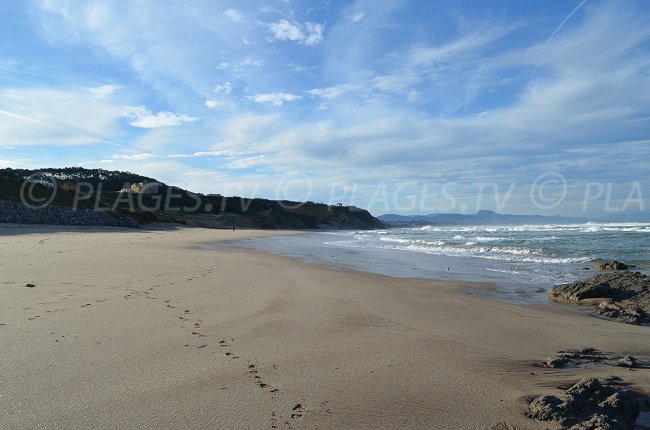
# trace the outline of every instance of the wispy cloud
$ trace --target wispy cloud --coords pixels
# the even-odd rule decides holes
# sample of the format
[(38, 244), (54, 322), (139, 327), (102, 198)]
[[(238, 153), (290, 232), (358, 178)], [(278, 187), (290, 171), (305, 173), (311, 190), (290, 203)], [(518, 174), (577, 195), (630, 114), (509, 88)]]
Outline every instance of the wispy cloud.
[(158, 155), (150, 153), (140, 153), (138, 154), (117, 154), (112, 157), (113, 159), (128, 160), (137, 160), (135, 161), (143, 160), (147, 160), (155, 158), (161, 158)]
[(112, 140), (119, 136), (119, 123), (122, 107), (105, 97), (106, 90), (100, 90), (100, 97), (96, 97), (97, 88), (75, 88), (54, 90), (50, 89), (32, 88), (30, 89), (0, 89), (0, 98), (5, 109), (0, 111), (1, 146), (44, 145), (71, 145), (101, 143), (116, 143)]
[[(450, 3), (357, 0), (347, 4), (283, 2), (261, 5), (244, 2), (230, 8), (211, 2), (114, 3), (94, 0), (84, 2), (36, 0), (27, 14), (19, 2), (8, 7), (7, 27), (0, 32), (17, 45), (0, 64), (0, 146), (17, 148), (11, 155), (66, 164), (95, 160), (170, 180), (207, 192), (216, 182), (200, 187), (205, 178), (219, 177), (226, 184), (253, 184), (251, 170), (267, 185), (288, 171), (308, 171), (315, 185), (326, 187), (330, 180), (371, 183), (386, 179), (451, 180), (467, 183), (498, 178), (532, 181), (531, 175), (551, 167), (576, 180), (603, 178), (630, 180), (644, 175), (650, 155), (640, 143), (649, 135), (650, 84), (648, 59), (650, 6), (644, 3), (603, 0), (540, 4), (507, 0), (499, 6), (474, 0), (466, 8)], [(73, 145), (86, 145), (83, 157)], [(69, 61), (71, 51), (79, 61)]]
[(306, 22), (303, 24), (293, 21), (281, 20), (269, 24), (269, 29), (275, 39), (283, 41), (292, 41), (311, 46), (319, 44), (323, 39), (324, 26), (322, 24), (311, 22)]
[(226, 104), (225, 103), (221, 101), (212, 99), (209, 99), (205, 101), (205, 106), (210, 109), (214, 109), (217, 108), (222, 107)]
[(273, 93), (258, 94), (253, 96), (246, 97), (258, 103), (267, 103), (277, 107), (281, 107), (284, 103), (301, 99), (301, 96), (282, 92), (277, 92)]
[(358, 23), (359, 22), (365, 17), (366, 13), (362, 11), (361, 12), (353, 13), (355, 14), (351, 15), (349, 19), (354, 23)]
[(238, 23), (244, 21), (244, 15), (239, 10), (230, 8), (232, 9), (228, 9), (223, 13), (232, 21)]
[(244, 158), (240, 158), (231, 162), (226, 165), (228, 168), (235, 169), (244, 169), (259, 166), (265, 164), (263, 163), (266, 159), (266, 155), (258, 155), (252, 157)]
[(223, 84), (218, 84), (214, 86), (213, 92), (218, 93), (230, 94), (232, 91), (233, 87), (231, 83), (230, 82), (226, 82)]
[(319, 97), (326, 99), (333, 99), (338, 97), (350, 91), (354, 90), (355, 86), (348, 84), (340, 84), (342, 85), (330, 86), (332, 87), (317, 88), (306, 91), (310, 96)]
[(196, 121), (198, 118), (193, 117), (186, 115), (178, 115), (171, 112), (164, 112), (152, 113), (145, 108), (141, 107), (126, 107), (124, 114), (125, 116), (134, 119), (128, 123), (133, 127), (146, 128), (150, 129), (154, 128), (175, 126)]

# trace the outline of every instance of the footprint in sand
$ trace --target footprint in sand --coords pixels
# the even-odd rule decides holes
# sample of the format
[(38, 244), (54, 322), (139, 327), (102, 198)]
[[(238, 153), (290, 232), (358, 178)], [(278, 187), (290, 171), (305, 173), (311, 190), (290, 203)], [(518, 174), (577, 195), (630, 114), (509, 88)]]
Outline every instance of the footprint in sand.
[(263, 382), (259, 374), (259, 370), (255, 364), (249, 364), (248, 367), (249, 377), (258, 387), (262, 389), (267, 390), (274, 396), (279, 390), (270, 385)]
[(302, 418), (305, 413), (309, 411), (306, 406), (305, 406), (301, 403), (297, 403), (292, 409), (291, 419), (298, 419)]
[[(224, 353), (228, 358), (237, 359), (241, 358), (237, 355), (229, 351), (228, 351)], [(230, 346), (226, 341), (226, 340), (221, 339), (223, 340), (219, 341), (219, 346), (225, 348), (229, 348)], [(235, 340), (233, 339), (231, 338), (231, 340)]]

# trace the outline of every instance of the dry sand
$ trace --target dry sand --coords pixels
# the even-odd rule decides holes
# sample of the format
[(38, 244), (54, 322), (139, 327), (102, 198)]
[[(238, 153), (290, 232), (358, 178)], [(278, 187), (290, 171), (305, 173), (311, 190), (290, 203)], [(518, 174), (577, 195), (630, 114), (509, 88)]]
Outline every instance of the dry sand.
[(554, 428), (527, 420), (522, 414), (522, 396), (561, 392), (554, 386), (587, 375), (602, 376), (616, 375), (645, 389), (650, 388), (650, 370), (600, 369), (539, 369), (532, 365), (562, 349), (587, 347), (640, 357), (650, 357), (649, 328), (596, 319), (575, 308), (561, 305), (517, 306), (467, 294), (470, 284), (398, 279), (351, 271), (340, 271), (246, 250), (209, 251), (199, 247), (204, 242), (282, 233), (183, 229), (173, 231), (75, 230), (40, 227), (0, 226), (0, 429), (189, 429), (489, 429), (502, 421), (518, 428)]

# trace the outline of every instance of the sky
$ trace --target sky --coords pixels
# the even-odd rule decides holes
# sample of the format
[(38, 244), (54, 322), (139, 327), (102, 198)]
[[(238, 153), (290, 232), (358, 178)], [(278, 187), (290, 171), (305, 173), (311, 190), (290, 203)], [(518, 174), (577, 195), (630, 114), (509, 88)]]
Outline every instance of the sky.
[(0, 167), (33, 168), (75, 166), (137, 172), (196, 192), (359, 205), (375, 214), (455, 212), (472, 213), (482, 209), (521, 214), (618, 215), (629, 212), (645, 216), (650, 206), (650, 1), (549, 0), (369, 1), (215, 1), (7, 0), (0, 3)]

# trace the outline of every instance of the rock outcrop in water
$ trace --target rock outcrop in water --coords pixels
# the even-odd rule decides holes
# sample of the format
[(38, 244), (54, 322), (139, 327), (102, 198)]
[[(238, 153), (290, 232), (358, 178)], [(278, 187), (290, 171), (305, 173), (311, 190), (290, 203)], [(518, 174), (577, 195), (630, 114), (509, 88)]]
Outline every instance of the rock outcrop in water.
[(601, 263), (598, 264), (594, 266), (595, 269), (600, 270), (608, 270), (612, 271), (619, 270), (627, 270), (631, 267), (623, 263), (613, 260), (614, 261), (609, 261)]
[(625, 323), (636, 324), (650, 323), (650, 278), (646, 275), (639, 272), (620, 272), (616, 273), (608, 273), (595, 275), (581, 281), (553, 286), (549, 291), (550, 298), (557, 301), (576, 303), (586, 303), (596, 305), (596, 312), (606, 317), (613, 318)]
[(567, 390), (560, 398), (548, 395), (537, 397), (531, 402), (527, 416), (538, 421), (554, 421), (571, 430), (631, 430), (635, 428), (635, 423), (640, 411), (650, 409), (650, 402), (647, 396), (617, 385), (601, 383), (597, 378), (586, 377)]

